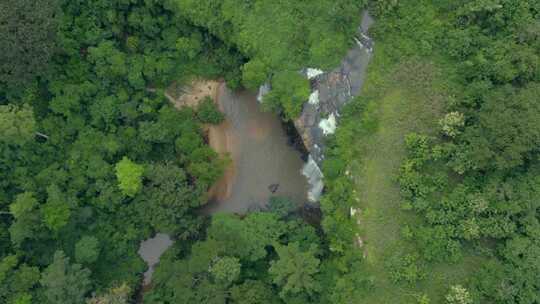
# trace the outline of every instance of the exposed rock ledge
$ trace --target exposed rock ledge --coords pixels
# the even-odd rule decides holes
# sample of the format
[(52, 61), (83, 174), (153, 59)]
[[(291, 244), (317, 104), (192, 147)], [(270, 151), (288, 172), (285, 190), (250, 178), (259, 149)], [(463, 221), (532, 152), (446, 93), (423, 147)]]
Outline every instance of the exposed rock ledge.
[[(329, 72), (324, 72), (318, 69), (308, 68), (304, 72), (311, 81), (312, 93), (308, 101), (304, 106), (300, 117), (295, 120), (294, 124), (303, 141), (306, 149), (311, 153), (303, 171), (310, 183), (309, 199), (313, 202), (318, 201), (323, 190), (322, 177), (320, 167), (324, 159), (325, 137), (335, 132), (342, 108), (356, 96), (358, 95), (365, 78), (367, 66), (371, 58), (374, 43), (367, 33), (373, 21), (367, 12), (363, 12), (362, 19), (355, 41), (355, 47), (348, 51), (340, 66)], [(265, 86), (262, 90), (268, 90)]]

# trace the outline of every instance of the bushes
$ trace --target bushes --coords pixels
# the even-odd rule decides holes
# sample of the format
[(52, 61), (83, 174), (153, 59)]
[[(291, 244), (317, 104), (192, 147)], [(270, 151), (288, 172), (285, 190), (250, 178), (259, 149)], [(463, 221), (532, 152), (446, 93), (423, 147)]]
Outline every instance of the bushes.
[(212, 124), (216, 125), (221, 123), (224, 119), (224, 113), (220, 112), (212, 98), (207, 95), (203, 100), (198, 106), (196, 112), (197, 110), (197, 116), (200, 122), (205, 123)]
[(119, 182), (119, 186), (122, 191), (125, 195), (133, 197), (139, 192), (142, 187), (142, 177), (144, 170), (143, 166), (136, 164), (126, 157), (124, 157), (121, 161), (116, 164), (116, 175)]
[(421, 264), (420, 260), (418, 255), (414, 254), (407, 254), (403, 255), (395, 255), (390, 261), (388, 266), (389, 273), (391, 278), (394, 283), (402, 283), (413, 284), (417, 282), (425, 277), (425, 266)]
[(285, 119), (292, 120), (298, 117), (301, 113), (304, 103), (308, 100), (310, 93), (310, 85), (308, 79), (299, 73), (294, 71), (278, 72), (271, 80), (272, 90), (264, 96), (263, 108), (276, 111), (283, 111)]
[(243, 303), (286, 303), (297, 300), (301, 303), (320, 303), (319, 263), (319, 251), (321, 239), (313, 232), (307, 241), (303, 240), (310, 226), (298, 218), (280, 219), (272, 212), (253, 212), (241, 218), (230, 214), (219, 214), (214, 216), (206, 232), (206, 238), (198, 240), (191, 244), (176, 245), (167, 252), (157, 268), (153, 281), (154, 287), (145, 297), (145, 303), (160, 303), (164, 301), (172, 303), (187, 303), (195, 301), (206, 303), (211, 299), (215, 303), (225, 303), (227, 298)]

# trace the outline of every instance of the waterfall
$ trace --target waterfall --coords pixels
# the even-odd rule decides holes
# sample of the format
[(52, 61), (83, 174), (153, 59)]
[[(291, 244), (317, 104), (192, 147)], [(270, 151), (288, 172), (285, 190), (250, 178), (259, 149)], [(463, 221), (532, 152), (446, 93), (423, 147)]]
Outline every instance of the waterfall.
[(335, 116), (333, 112), (327, 119), (323, 119), (320, 121), (318, 126), (322, 129), (324, 135), (332, 134), (335, 132), (337, 124)]
[(319, 69), (313, 68), (307, 68), (306, 71), (306, 77), (307, 75), (308, 79), (312, 79), (324, 73), (325, 72)]
[(257, 96), (257, 99), (259, 103), (261, 103), (263, 102), (263, 98), (266, 94), (270, 92), (271, 88), (270, 84), (268, 82), (260, 86)]
[(309, 104), (318, 105), (319, 103), (319, 92), (318, 90), (314, 90), (309, 97), (309, 101), (308, 99)]
[(308, 191), (308, 198), (310, 202), (318, 202), (321, 196), (324, 185), (323, 180), (323, 176), (322, 172), (310, 154), (307, 162), (304, 166), (302, 170), (302, 174), (307, 178), (310, 188)]

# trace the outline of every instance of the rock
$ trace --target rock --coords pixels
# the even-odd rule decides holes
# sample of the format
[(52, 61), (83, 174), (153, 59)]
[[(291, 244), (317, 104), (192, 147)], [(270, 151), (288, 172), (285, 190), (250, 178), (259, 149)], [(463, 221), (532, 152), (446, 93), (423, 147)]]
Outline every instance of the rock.
[(315, 162), (320, 168), (324, 158), (325, 138), (334, 132), (339, 119), (339, 114), (345, 105), (358, 95), (365, 78), (365, 73), (373, 50), (373, 41), (368, 37), (367, 32), (372, 22), (371, 18), (365, 11), (355, 39), (356, 44), (347, 54), (338, 67), (328, 73), (317, 69), (308, 68), (303, 71), (312, 84), (312, 92), (308, 101), (304, 104), (301, 116), (294, 120), (294, 124), (306, 148)]
[(272, 184), (268, 186), (268, 188), (271, 193), (275, 193), (278, 189), (279, 188), (279, 184)]
[(359, 234), (356, 234), (356, 242), (358, 247), (361, 248), (362, 248), (364, 244), (363, 240)]
[(325, 72), (319, 69), (313, 68), (307, 68), (305, 73), (309, 80), (315, 78), (320, 75), (324, 73)]

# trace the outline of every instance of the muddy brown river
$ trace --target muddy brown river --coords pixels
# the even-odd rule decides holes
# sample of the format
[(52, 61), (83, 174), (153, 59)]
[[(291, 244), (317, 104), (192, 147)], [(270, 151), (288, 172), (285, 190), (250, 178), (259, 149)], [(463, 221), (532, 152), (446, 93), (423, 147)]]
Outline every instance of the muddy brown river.
[(304, 163), (299, 152), (291, 145), (278, 115), (274, 113), (262, 111), (254, 93), (246, 91), (234, 92), (222, 84), (218, 89), (217, 100), (220, 110), (226, 115), (226, 120), (222, 125), (211, 128), (209, 133), (210, 145), (217, 151), (221, 153), (228, 153), (232, 161), (224, 176), (212, 190), (210, 201), (203, 211), (207, 214), (218, 212), (227, 212), (244, 213), (252, 209), (262, 207), (272, 195), (288, 197), (298, 204), (306, 203), (306, 193), (308, 186), (305, 178), (301, 173)]

